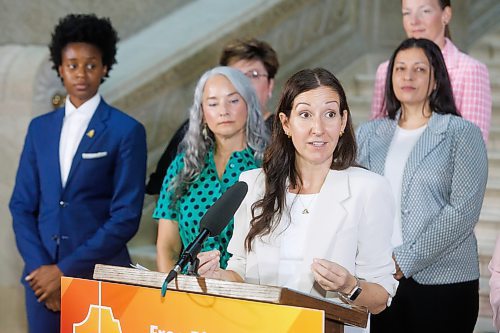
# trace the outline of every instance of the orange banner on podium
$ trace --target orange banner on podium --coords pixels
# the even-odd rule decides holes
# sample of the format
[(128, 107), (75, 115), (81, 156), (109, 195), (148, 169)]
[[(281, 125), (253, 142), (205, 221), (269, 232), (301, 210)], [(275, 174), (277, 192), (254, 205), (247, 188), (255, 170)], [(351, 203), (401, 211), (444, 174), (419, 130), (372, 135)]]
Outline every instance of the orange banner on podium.
[(158, 289), (105, 282), (63, 277), (61, 290), (62, 298), (61, 333), (175, 333), (268, 332), (324, 332), (324, 311), (257, 302), (169, 290), (163, 299)]

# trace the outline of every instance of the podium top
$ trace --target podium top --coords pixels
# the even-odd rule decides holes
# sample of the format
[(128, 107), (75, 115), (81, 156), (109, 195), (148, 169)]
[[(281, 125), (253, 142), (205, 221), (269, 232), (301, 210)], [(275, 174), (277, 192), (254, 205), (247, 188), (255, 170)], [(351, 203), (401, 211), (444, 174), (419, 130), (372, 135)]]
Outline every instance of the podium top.
[[(354, 306), (337, 301), (316, 297), (289, 289), (271, 286), (217, 280), (183, 275), (179, 276), (168, 284), (168, 289), (172, 290), (246, 300), (309, 308), (323, 310), (327, 319), (349, 325), (360, 327), (366, 327), (368, 318), (368, 311), (362, 307)], [(158, 272), (115, 266), (96, 264), (94, 271), (94, 279), (98, 280), (122, 283), (161, 289), (166, 274)]]

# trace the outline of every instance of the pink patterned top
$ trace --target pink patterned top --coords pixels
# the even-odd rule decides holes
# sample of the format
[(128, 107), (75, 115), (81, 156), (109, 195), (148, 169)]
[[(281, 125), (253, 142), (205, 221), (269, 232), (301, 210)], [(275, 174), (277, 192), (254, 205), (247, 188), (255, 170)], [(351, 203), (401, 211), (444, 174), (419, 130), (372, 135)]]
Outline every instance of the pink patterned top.
[[(488, 139), (492, 109), (492, 101), (488, 69), (484, 64), (460, 51), (457, 48), (449, 39), (446, 39), (445, 47), (442, 50), (443, 55), (449, 74), (457, 109), (464, 119), (471, 121), (481, 129), (485, 143), (487, 143)], [(389, 62), (387, 61), (379, 65), (376, 73), (376, 77), (371, 109), (371, 119), (384, 117), (387, 113), (383, 108), (384, 100), (385, 80)]]

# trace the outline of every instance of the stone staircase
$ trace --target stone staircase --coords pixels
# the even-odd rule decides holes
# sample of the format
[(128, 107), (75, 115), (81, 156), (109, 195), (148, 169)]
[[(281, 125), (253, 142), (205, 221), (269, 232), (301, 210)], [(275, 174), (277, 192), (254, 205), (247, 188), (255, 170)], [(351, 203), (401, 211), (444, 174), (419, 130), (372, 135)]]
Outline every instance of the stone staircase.
[[(478, 333), (495, 332), (492, 323), (492, 311), (489, 302), (489, 287), (488, 283), (490, 275), (488, 267), (494, 248), (496, 236), (500, 234), (500, 78), (500, 39), (500, 29), (486, 35), (471, 46), (470, 54), (487, 65), (489, 70), (493, 100), (493, 112), (488, 147), (489, 172), (487, 187), (479, 222), (476, 228), (476, 234), (478, 241), (481, 274), (480, 283), (480, 311), (476, 331)], [(385, 56), (378, 54), (370, 54), (359, 59), (338, 74), (347, 91), (348, 99), (354, 121), (356, 125), (368, 120), (374, 83), (376, 69), (379, 63), (390, 56), (391, 51), (389, 49)]]

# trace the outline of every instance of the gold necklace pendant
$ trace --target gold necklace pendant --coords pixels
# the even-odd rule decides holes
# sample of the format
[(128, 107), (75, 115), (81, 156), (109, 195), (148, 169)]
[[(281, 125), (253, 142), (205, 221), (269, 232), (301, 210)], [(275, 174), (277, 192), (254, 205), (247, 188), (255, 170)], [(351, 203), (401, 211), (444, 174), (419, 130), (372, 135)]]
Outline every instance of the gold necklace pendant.
[[(306, 206), (302, 200), (301, 195), (300, 193), (297, 193), (296, 192), (294, 201), (297, 200), (302, 207), (303, 209), (301, 212), (302, 215), (310, 214), (308, 207), (312, 207), (311, 206), (314, 202), (317, 196), (317, 194), (313, 194), (307, 205)], [(287, 186), (287, 191), (289, 191), (289, 189)]]
[(300, 198), (300, 194), (298, 194), (296, 195), (299, 202), (303, 209), (301, 213), (303, 215), (309, 214), (310, 213), (308, 207), (310, 207), (313, 203), (316, 197), (314, 194), (314, 197), (309, 202), (307, 205), (304, 204), (301, 197)]

